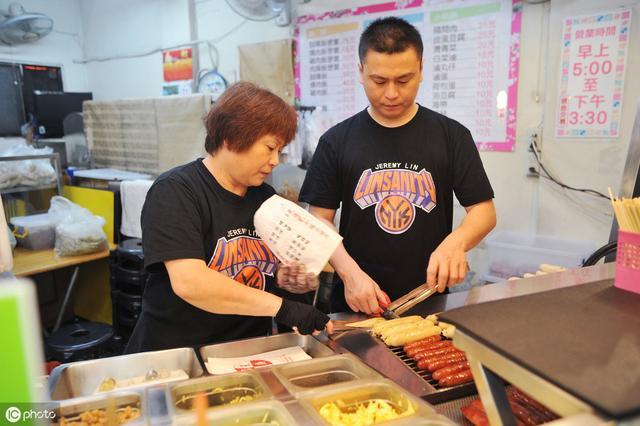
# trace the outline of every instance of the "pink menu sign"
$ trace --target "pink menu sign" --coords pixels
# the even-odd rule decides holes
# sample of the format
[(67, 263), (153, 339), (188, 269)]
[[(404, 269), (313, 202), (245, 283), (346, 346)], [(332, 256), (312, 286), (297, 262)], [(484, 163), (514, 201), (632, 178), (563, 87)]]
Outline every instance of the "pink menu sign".
[(630, 27), (631, 10), (624, 9), (610, 12), (564, 19), (561, 60), (561, 70), (557, 111), (556, 137), (583, 138), (617, 138), (620, 134), (620, 122), (627, 50)]

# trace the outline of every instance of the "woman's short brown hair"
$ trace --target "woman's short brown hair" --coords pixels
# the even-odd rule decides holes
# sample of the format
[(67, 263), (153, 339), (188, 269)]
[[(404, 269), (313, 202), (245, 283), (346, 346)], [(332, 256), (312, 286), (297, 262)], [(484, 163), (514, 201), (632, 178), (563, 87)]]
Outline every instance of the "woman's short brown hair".
[(288, 104), (278, 96), (249, 82), (240, 82), (230, 86), (214, 104), (205, 119), (205, 125), (207, 132), (205, 143), (205, 150), (211, 154), (217, 151), (226, 141), (228, 149), (235, 152), (242, 152), (247, 150), (260, 138), (267, 135), (272, 135), (281, 140), (284, 145), (288, 144), (295, 136), (297, 120), (297, 115), (293, 107)]

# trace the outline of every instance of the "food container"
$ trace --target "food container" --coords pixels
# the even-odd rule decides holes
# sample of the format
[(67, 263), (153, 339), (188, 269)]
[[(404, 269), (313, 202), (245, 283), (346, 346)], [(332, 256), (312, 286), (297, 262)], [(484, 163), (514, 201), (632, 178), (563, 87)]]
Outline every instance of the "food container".
[[(49, 388), (52, 400), (60, 400), (104, 393), (99, 391), (100, 385), (110, 378), (120, 382), (142, 377), (148, 379), (140, 383), (132, 386), (127, 389), (137, 389), (177, 380), (180, 376), (172, 373), (183, 371), (189, 379), (202, 376), (203, 370), (193, 349), (189, 348), (178, 348), (174, 349), (152, 352), (146, 352), (65, 364), (61, 365), (54, 369), (49, 379)], [(163, 378), (165, 371), (173, 374)], [(153, 371), (159, 374), (154, 377)], [(120, 389), (115, 387), (114, 392)]]
[[(207, 423), (212, 426), (295, 426), (303, 423), (296, 422), (289, 412), (281, 402), (273, 400), (244, 404), (241, 406), (224, 408), (217, 410), (212, 410), (207, 413)], [(173, 425), (186, 426), (197, 425), (196, 415), (192, 413), (187, 416), (183, 416), (176, 419)]]
[[(57, 423), (53, 424), (60, 424), (62, 417), (68, 422), (79, 422), (84, 421), (84, 424), (116, 424), (139, 425), (146, 424), (146, 420), (142, 398), (140, 394), (131, 392), (132, 393), (112, 393), (100, 396), (81, 398), (62, 402), (59, 407), (54, 409)], [(108, 422), (110, 411), (116, 416), (117, 422)], [(98, 419), (103, 419), (104, 423), (100, 423)], [(89, 423), (89, 418), (95, 421)]]
[(47, 213), (32, 215), (11, 217), (10, 222), (18, 245), (26, 249), (33, 250), (49, 249), (54, 247), (55, 239), (55, 226), (50, 215)]
[(313, 358), (325, 357), (335, 355), (334, 351), (313, 337), (308, 335), (300, 335), (296, 333), (284, 333), (275, 335), (241, 340), (211, 345), (200, 348), (200, 353), (203, 360), (206, 363), (209, 357), (220, 358), (228, 358), (243, 357), (290, 347), (298, 346), (304, 350), (307, 354)]
[(176, 414), (190, 412), (195, 409), (195, 399), (198, 394), (204, 394), (207, 399), (207, 407), (212, 408), (219, 408), (225, 406), (240, 404), (273, 398), (271, 391), (259, 375), (252, 371), (215, 376), (209, 376), (197, 379), (185, 381), (178, 384), (169, 385), (167, 391), (167, 400)]
[(372, 379), (382, 379), (381, 375), (354, 356), (349, 354), (345, 354), (275, 366), (271, 369), (274, 374), (292, 395), (297, 395), (307, 392), (314, 392), (319, 389), (357, 380)]
[[(376, 424), (381, 423), (388, 425), (409, 425), (413, 426), (422, 425), (455, 425), (451, 421), (437, 413), (434, 407), (402, 389), (394, 383), (388, 380), (352, 381), (342, 386), (333, 387), (313, 393), (302, 394), (300, 399), (303, 406), (316, 420), (319, 424), (328, 425), (334, 424), (320, 414), (321, 408), (327, 404), (333, 403), (337, 409), (344, 413), (354, 414), (358, 408), (374, 402), (380, 401), (399, 415), (395, 419), (381, 420), (379, 416), (385, 412), (381, 409), (371, 410), (378, 415)], [(358, 420), (365, 420), (361, 415)]]

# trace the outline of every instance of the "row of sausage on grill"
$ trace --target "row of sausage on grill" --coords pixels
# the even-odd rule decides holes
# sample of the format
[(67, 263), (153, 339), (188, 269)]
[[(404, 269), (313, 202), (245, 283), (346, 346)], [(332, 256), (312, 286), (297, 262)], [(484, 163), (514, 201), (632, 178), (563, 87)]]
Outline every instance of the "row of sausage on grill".
[(454, 346), (451, 340), (442, 340), (441, 335), (436, 335), (408, 344), (403, 347), (405, 354), (416, 362), (419, 369), (431, 372), (432, 378), (438, 381), (438, 385), (442, 387), (448, 387), (473, 381), (473, 377), (465, 353)]

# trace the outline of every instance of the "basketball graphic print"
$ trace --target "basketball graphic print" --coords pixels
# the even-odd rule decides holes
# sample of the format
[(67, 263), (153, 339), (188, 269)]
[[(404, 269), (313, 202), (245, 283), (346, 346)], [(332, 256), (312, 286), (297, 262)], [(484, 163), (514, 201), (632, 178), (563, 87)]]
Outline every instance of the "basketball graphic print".
[(419, 171), (397, 168), (374, 171), (370, 168), (363, 171), (359, 179), (353, 194), (353, 202), (363, 210), (375, 206), (374, 215), (378, 226), (384, 231), (390, 234), (401, 234), (410, 229), (420, 211), (430, 213), (436, 206), (436, 187), (431, 173), (423, 168)]
[(234, 280), (240, 283), (249, 287), (254, 288), (261, 290), (264, 288), (264, 278), (262, 273), (256, 266), (250, 265), (243, 268), (234, 278)]
[(410, 228), (415, 218), (415, 207), (408, 199), (399, 195), (393, 194), (384, 198), (376, 205), (375, 212), (376, 219), (380, 227), (387, 232), (393, 234), (401, 234)]

